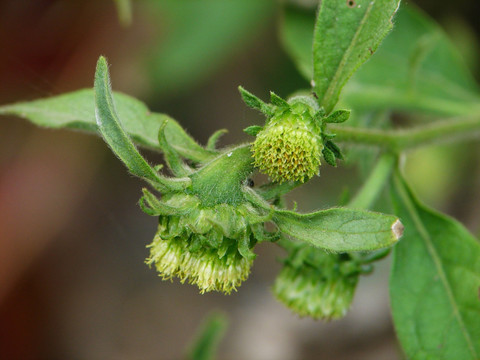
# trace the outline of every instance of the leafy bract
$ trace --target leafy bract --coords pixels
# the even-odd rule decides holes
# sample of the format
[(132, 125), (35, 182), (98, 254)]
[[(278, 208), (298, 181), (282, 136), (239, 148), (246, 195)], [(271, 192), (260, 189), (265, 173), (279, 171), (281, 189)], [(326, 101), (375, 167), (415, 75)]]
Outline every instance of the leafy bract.
[(394, 177), (394, 185), (392, 190), (394, 205), (405, 227), (404, 238), (394, 248), (390, 286), (391, 304), (395, 327), (400, 341), (409, 359), (480, 359), (480, 243), (458, 222), (446, 216), (433, 211), (422, 204), (417, 200), (399, 174)]
[(324, 107), (328, 115), (338, 101), (340, 92), (347, 81), (357, 69), (362, 64), (373, 54), (383, 39), (393, 26), (391, 19), (398, 8), (400, 0), (358, 0), (354, 1), (322, 0), (320, 4), (313, 36), (313, 70), (314, 90), (318, 97), (319, 104)]
[(276, 210), (273, 216), (273, 220), (281, 232), (291, 237), (308, 243), (316, 247), (335, 252), (362, 251), (368, 251), (387, 247), (396, 243), (402, 234), (402, 225), (396, 216), (383, 214), (362, 210), (356, 210), (344, 208), (335, 208), (307, 214), (300, 214), (285, 210)]
[[(158, 132), (164, 121), (168, 120), (165, 130), (165, 135), (174, 148), (183, 156), (198, 162), (208, 159), (216, 153), (204, 149), (191, 138), (175, 120), (164, 114), (152, 113), (142, 102), (121, 93), (115, 92), (113, 96), (116, 105), (116, 109), (125, 130), (135, 143), (151, 148), (160, 150), (157, 138)], [(27, 119), (36, 125), (53, 128), (66, 128), (84, 130), (98, 133), (95, 115), (94, 94), (93, 89), (84, 89), (49, 98), (0, 106), (0, 115), (15, 115)]]

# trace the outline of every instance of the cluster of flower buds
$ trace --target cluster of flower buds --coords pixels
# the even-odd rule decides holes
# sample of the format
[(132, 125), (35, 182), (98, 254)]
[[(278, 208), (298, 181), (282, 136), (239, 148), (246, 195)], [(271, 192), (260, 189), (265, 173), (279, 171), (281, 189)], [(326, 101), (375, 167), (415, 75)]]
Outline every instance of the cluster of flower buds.
[[(248, 277), (255, 255), (253, 251), (256, 244), (263, 241), (279, 241), (290, 253), (274, 286), (276, 296), (299, 314), (328, 319), (342, 316), (350, 304), (361, 267), (349, 254), (333, 254), (331, 252), (364, 251), (388, 248), (398, 240), (401, 234), (397, 231), (399, 222), (395, 216), (345, 208), (337, 208), (302, 214), (284, 209), (281, 200), (283, 194), (318, 173), (321, 155), (332, 166), (341, 155), (339, 149), (332, 141), (333, 136), (326, 133), (325, 123), (346, 121), (349, 111), (340, 110), (326, 116), (312, 98), (302, 96), (284, 100), (272, 93), (270, 105), (244, 90), (240, 89), (243, 98), (248, 105), (261, 111), (268, 117), (265, 127), (255, 126), (246, 129), (247, 133), (258, 136), (253, 144), (244, 144), (219, 150), (215, 143), (225, 131), (221, 130), (212, 135), (205, 147), (199, 145), (173, 119), (162, 121), (162, 117), (152, 117), (153, 125), (158, 124), (158, 146), (173, 177), (164, 176), (159, 171), (161, 166), (153, 167), (143, 158), (122, 126), (114, 107), (106, 59), (100, 57), (95, 77), (95, 106), (98, 129), (105, 140), (131, 173), (145, 180), (157, 191), (156, 195), (144, 188), (140, 204), (143, 211), (158, 218), (158, 228), (153, 241), (149, 246), (150, 254), (146, 262), (155, 267), (163, 279), (176, 278), (197, 285), (202, 293), (212, 291), (231, 293)], [(253, 189), (248, 179), (257, 166), (275, 181)], [(275, 223), (275, 232), (267, 231), (266, 222)]]
[(256, 136), (252, 149), (255, 166), (270, 177), (273, 181), (281, 183), (285, 181), (298, 181), (303, 183), (319, 173), (320, 159), (322, 155), (326, 162), (336, 167), (336, 159), (343, 159), (340, 149), (332, 140), (335, 135), (325, 133), (325, 127), (327, 123), (338, 123), (346, 121), (349, 117), (349, 111), (343, 110), (338, 110), (327, 116), (312, 97), (306, 96), (295, 96), (286, 101), (274, 93), (271, 93), (271, 103), (267, 104), (241, 87), (240, 92), (245, 103), (249, 106), (262, 112), (267, 118), (265, 126), (251, 126), (245, 129), (248, 134)]

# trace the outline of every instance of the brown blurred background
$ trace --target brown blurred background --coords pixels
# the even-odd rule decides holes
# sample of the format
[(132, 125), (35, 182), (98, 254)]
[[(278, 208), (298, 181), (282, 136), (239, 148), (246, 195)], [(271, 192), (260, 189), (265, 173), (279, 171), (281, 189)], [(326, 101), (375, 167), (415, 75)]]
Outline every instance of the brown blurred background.
[[(203, 318), (212, 310), (219, 309), (227, 314), (231, 323), (219, 351), (219, 359), (401, 359), (388, 311), (388, 260), (379, 264), (376, 273), (361, 280), (351, 313), (342, 321), (323, 323), (297, 317), (273, 299), (269, 289), (280, 267), (275, 259), (283, 254), (275, 245), (261, 245), (250, 279), (233, 295), (208, 294), (200, 296), (196, 287), (163, 281), (143, 263), (155, 229), (156, 219), (144, 215), (137, 205), (143, 183), (130, 176), (99, 137), (78, 132), (41, 129), (14, 117), (1, 117), (0, 122), (0, 359), (180, 359)], [(271, 88), (283, 96), (306, 85), (282, 50), (275, 34), (280, 4), (272, 1), (168, 1), (134, 1), (132, 25), (125, 27), (119, 23), (114, 1), (48, 0), (22, 1), (0, 0), (0, 104), (46, 97), (91, 86), (97, 56), (106, 55), (110, 61), (113, 88), (144, 100), (152, 110), (167, 113), (179, 121), (202, 144), (217, 128), (228, 128), (223, 145), (248, 139), (241, 129), (262, 119), (243, 105), (237, 91), (238, 84), (265, 98)], [(473, 231), (478, 231), (480, 169), (477, 158), (459, 164), (446, 175), (448, 146), (410, 154), (410, 177), (425, 201), (460, 219)], [(478, 80), (478, 6), (476, 1), (420, 1), (415, 2), (444, 25), (459, 47)], [(292, 194), (303, 211), (335, 204), (346, 185), (355, 188), (356, 168), (322, 169), (322, 175)], [(432, 171), (444, 180), (432, 188), (420, 171), (425, 158), (434, 158)], [(158, 154), (143, 151), (152, 162), (162, 161)]]

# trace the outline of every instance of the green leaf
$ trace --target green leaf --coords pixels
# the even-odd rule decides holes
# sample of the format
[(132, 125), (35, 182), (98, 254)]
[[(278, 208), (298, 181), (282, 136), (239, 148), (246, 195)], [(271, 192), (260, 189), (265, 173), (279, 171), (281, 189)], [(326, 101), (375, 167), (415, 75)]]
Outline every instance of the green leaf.
[(205, 321), (190, 347), (187, 358), (190, 360), (213, 360), (215, 357), (215, 353), (219, 343), (224, 334), (228, 324), (226, 316), (220, 313), (214, 312)]
[(328, 147), (324, 147), (322, 151), (323, 156), (326, 162), (330, 165), (335, 167), (337, 166), (336, 162), (336, 158), (334, 152), (330, 149)]
[(239, 86), (238, 89), (245, 104), (249, 107), (257, 110), (261, 112), (267, 116), (272, 116), (273, 114), (272, 106), (266, 103), (256, 96), (243, 88), (243, 87)]
[(399, 5), (400, 0), (358, 0), (354, 1), (322, 0), (320, 5), (314, 30), (313, 45), (313, 58), (314, 90), (319, 98), (319, 104), (325, 108), (328, 115), (338, 101), (341, 89), (361, 64), (365, 62), (375, 51), (383, 39), (393, 26), (391, 20)]
[[(160, 148), (157, 139), (158, 130), (165, 120), (169, 120), (165, 130), (166, 137), (175, 149), (183, 156), (197, 162), (205, 161), (215, 156), (215, 152), (205, 150), (192, 139), (175, 120), (166, 115), (152, 112), (141, 102), (131, 97), (114, 91), (113, 97), (118, 115), (121, 119), (125, 130), (136, 144), (159, 150)], [(0, 106), (0, 115), (13, 115), (25, 118), (37, 125), (52, 128), (63, 128), (76, 129), (98, 133), (95, 115), (94, 92), (92, 88), (80, 90), (45, 99)]]
[(274, 105), (282, 108), (283, 107), (288, 107), (289, 105), (286, 101), (272, 91), (270, 91), (270, 103)]
[(395, 208), (405, 226), (405, 232), (402, 240), (394, 249), (390, 286), (391, 304), (395, 326), (398, 336), (408, 358), (415, 359), (480, 359), (480, 301), (479, 297), (480, 279), (480, 243), (459, 223), (453, 219), (429, 209), (418, 201), (399, 174), (395, 175), (392, 193)]
[(403, 227), (397, 217), (363, 210), (355, 210), (344, 208), (335, 208), (308, 214), (300, 214), (285, 210), (276, 210), (273, 219), (281, 232), (291, 237), (308, 243), (316, 247), (335, 252), (362, 251), (369, 251), (391, 246), (399, 240)]
[(344, 160), (343, 154), (342, 153), (339, 147), (333, 142), (329, 140), (328, 139), (325, 143), (325, 147), (332, 151), (334, 155), (337, 159)]
[(435, 22), (414, 7), (402, 7), (395, 18), (395, 27), (369, 62), (364, 65), (350, 80), (344, 90), (343, 98), (349, 105), (359, 109), (382, 109), (415, 110), (445, 115), (460, 115), (471, 114), (474, 110), (479, 111), (480, 96), (478, 87), (457, 50), (443, 31)]
[(243, 131), (249, 135), (254, 136), (256, 136), (263, 128), (262, 126), (254, 125), (252, 126), (250, 126), (244, 129)]
[(161, 190), (170, 190), (187, 187), (192, 182), (187, 178), (184, 182), (171, 180), (161, 177), (145, 160), (137, 150), (123, 128), (117, 116), (112, 96), (108, 69), (108, 65), (104, 57), (100, 57), (97, 63), (94, 88), (95, 98), (95, 113), (98, 127), (100, 132), (105, 140), (112, 150), (127, 167), (132, 174), (145, 179), (149, 181)]
[(332, 113), (327, 117), (323, 119), (323, 122), (328, 123), (342, 123), (348, 120), (350, 116), (350, 110), (337, 110)]

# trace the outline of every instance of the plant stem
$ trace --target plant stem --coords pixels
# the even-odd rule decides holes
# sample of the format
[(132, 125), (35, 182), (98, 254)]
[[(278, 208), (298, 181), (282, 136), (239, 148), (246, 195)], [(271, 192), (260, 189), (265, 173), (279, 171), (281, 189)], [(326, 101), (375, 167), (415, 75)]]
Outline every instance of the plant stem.
[(353, 199), (349, 203), (347, 207), (357, 209), (367, 209), (371, 207), (381, 192), (392, 171), (396, 161), (396, 156), (391, 153), (384, 153), (381, 157), (360, 190)]
[(353, 143), (385, 148), (393, 152), (399, 152), (411, 148), (445, 142), (459, 141), (475, 137), (480, 135), (480, 116), (452, 119), (446, 121), (437, 121), (428, 125), (418, 126), (410, 129), (390, 130), (382, 130), (348, 127), (336, 125), (330, 125), (329, 130), (337, 135), (336, 139), (341, 142)]

